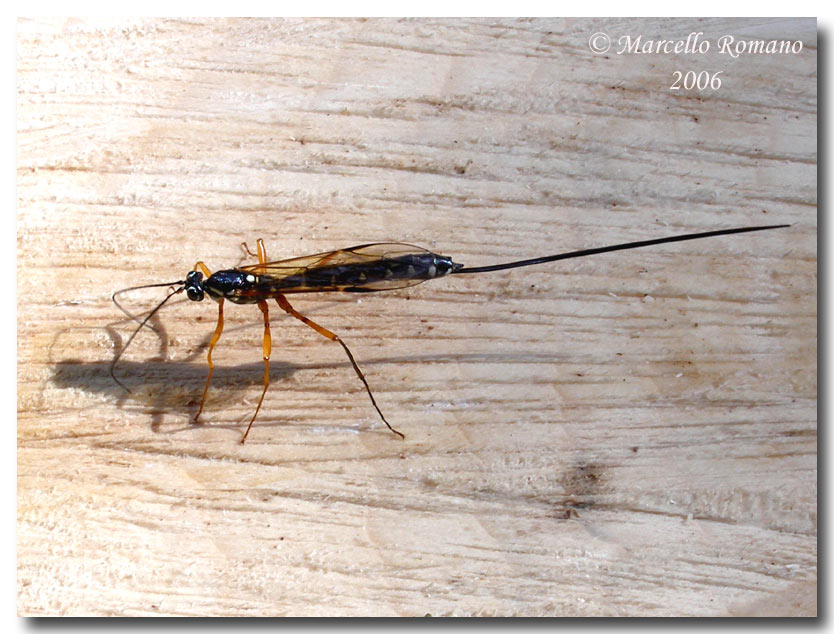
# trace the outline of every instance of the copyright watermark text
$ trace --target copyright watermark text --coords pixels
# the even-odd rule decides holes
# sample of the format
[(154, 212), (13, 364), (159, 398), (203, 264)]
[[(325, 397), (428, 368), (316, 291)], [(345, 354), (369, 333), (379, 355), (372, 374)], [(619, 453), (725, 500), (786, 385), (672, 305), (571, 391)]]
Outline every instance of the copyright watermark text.
[[(734, 59), (744, 56), (761, 55), (772, 56), (783, 55), (797, 55), (803, 51), (803, 43), (799, 40), (767, 40), (739, 39), (732, 35), (723, 35), (713, 40), (705, 37), (703, 32), (690, 32), (685, 38), (671, 39), (656, 38), (652, 39), (639, 35), (623, 35), (614, 40), (605, 32), (596, 32), (588, 39), (588, 46), (594, 54), (601, 55), (611, 52), (616, 55), (631, 55), (656, 56), (667, 55), (690, 56), (693, 60), (712, 51)], [(698, 64), (690, 62), (694, 69), (673, 70), (668, 88), (672, 91), (718, 91), (722, 86), (724, 70), (716, 70), (697, 68)]]
[[(703, 32), (692, 32), (684, 39), (649, 39), (642, 36), (623, 35), (617, 38), (614, 53), (618, 55), (634, 54), (651, 55), (692, 55), (705, 54), (714, 48), (720, 54), (735, 58), (745, 55), (760, 55), (799, 54), (803, 48), (803, 43), (798, 40), (755, 40), (739, 39), (732, 35), (723, 35), (714, 41), (704, 38)], [(597, 32), (589, 37), (589, 47), (594, 54), (603, 54), (609, 52), (615, 43), (607, 33)]]

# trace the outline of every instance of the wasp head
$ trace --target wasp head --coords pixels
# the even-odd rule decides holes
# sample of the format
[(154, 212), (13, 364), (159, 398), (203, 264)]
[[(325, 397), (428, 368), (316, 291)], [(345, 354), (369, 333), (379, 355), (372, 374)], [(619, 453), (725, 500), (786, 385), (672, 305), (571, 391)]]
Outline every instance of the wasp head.
[(204, 290), (202, 282), (203, 278), (203, 274), (197, 271), (190, 271), (186, 277), (185, 288), (188, 298), (193, 301), (202, 301), (204, 298)]

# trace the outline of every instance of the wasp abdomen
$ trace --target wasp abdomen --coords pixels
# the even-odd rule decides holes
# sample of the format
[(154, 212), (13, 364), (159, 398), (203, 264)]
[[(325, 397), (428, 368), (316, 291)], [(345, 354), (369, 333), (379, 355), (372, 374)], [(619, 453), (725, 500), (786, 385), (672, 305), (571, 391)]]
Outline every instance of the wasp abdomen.
[(370, 292), (406, 286), (443, 276), (459, 267), (448, 258), (427, 252), (426, 253), (408, 254), (382, 258), (366, 262), (354, 262), (347, 264), (326, 265), (274, 279), (272, 286), (273, 292), (341, 291), (346, 292)]

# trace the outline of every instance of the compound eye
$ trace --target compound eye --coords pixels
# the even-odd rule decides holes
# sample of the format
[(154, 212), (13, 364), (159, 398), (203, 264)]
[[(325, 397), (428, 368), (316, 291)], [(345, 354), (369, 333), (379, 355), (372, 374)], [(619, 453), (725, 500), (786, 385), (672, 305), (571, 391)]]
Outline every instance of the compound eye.
[(189, 299), (193, 301), (202, 301), (204, 297), (204, 293), (199, 289), (195, 287), (189, 287), (186, 291)]

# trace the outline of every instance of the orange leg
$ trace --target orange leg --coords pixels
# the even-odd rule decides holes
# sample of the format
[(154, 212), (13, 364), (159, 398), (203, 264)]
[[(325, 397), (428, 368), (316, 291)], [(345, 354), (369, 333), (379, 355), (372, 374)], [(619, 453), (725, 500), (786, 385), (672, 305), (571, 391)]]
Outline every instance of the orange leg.
[[(262, 239), (257, 239), (257, 253), (253, 253), (245, 242), (241, 245), (247, 254), (251, 256), (257, 255), (259, 264), (262, 265), (267, 262), (267, 257), (264, 243)], [(259, 275), (265, 274), (266, 270), (262, 268), (255, 269)]]
[(315, 330), (317, 332), (327, 338), (340, 344), (346, 353), (357, 375), (363, 383), (372, 403), (382, 420), (391, 431), (402, 438), (404, 438), (403, 434), (392, 427), (385, 418), (377, 404), (366, 380), (349, 349), (340, 337), (297, 312), (283, 295), (277, 295), (276, 300), (280, 307), (289, 314)]
[[(244, 443), (258, 414), (265, 396), (269, 383), (269, 360), (271, 352), (271, 339), (269, 317), (268, 307), (265, 301), (262, 301), (257, 303), (264, 316), (263, 358), (264, 364), (264, 387), (255, 412), (240, 442), (242, 444)], [(259, 253), (260, 251), (261, 243), (259, 239)]]
[[(267, 262), (267, 258), (266, 251), (264, 243), (262, 239), (257, 239), (257, 247), (259, 264), (263, 265)], [(258, 274), (261, 275), (266, 274), (266, 268), (258, 268)]]
[(212, 359), (212, 353), (221, 335), (224, 324), (223, 310), (224, 306), (224, 298), (218, 301), (219, 310), (217, 326), (210, 342), (207, 359), (208, 357), (209, 372), (198, 410), (193, 422), (197, 423), (200, 415), (203, 409), (207, 394), (214, 367)]
[(194, 266), (192, 270), (197, 271), (199, 268), (206, 278), (211, 276), (210, 270), (207, 267), (202, 261), (198, 261)]

